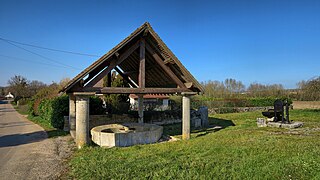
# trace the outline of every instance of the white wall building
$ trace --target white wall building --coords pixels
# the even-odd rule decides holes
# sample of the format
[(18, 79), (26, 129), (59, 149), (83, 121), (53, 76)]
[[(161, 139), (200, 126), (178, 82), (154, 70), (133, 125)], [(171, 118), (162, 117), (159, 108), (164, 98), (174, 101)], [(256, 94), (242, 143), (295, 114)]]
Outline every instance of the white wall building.
[(10, 91), (8, 94), (8, 95), (5, 96), (5, 98), (9, 99), (13, 99), (14, 97), (11, 93)]
[[(170, 108), (169, 103), (169, 96), (165, 95), (155, 95), (147, 94), (143, 96), (144, 103), (144, 110), (167, 110)], [(138, 96), (135, 94), (131, 94), (129, 95), (131, 108), (133, 110), (137, 110), (138, 108)]]

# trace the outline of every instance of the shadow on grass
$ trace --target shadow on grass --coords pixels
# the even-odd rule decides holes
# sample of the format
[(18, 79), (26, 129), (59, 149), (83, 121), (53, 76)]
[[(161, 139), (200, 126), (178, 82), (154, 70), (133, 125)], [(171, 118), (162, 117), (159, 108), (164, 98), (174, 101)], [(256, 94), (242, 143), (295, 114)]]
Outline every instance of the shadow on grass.
[(208, 119), (209, 121), (209, 125), (220, 126), (222, 130), (223, 129), (226, 128), (230, 126), (235, 126), (235, 125), (232, 120), (230, 120), (218, 118), (209, 117)]
[(318, 113), (320, 113), (320, 109), (304, 109), (299, 111), (305, 112)]
[[(231, 120), (216, 118), (209, 117), (208, 119), (209, 121), (209, 127), (205, 128), (197, 129), (193, 129), (191, 130), (191, 134), (197, 134), (196, 137), (203, 136), (210, 133), (215, 132), (228, 127), (231, 126), (235, 126), (235, 124)], [(178, 124), (164, 125), (163, 128), (163, 134), (166, 135), (172, 136), (181, 135), (182, 133), (182, 123), (176, 123)]]
[(211, 133), (216, 132), (220, 130), (224, 129), (230, 126), (235, 126), (235, 125), (232, 120), (230, 120), (218, 118), (209, 117), (208, 119), (209, 121), (209, 127), (196, 130), (193, 130), (192, 133), (196, 133), (197, 134), (196, 137), (199, 137), (204, 136)]

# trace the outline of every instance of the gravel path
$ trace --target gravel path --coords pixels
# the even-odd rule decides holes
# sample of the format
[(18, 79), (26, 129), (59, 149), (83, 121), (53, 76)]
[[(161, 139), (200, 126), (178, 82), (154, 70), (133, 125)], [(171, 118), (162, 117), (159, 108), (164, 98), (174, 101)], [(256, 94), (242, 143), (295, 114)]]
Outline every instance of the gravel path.
[(67, 166), (66, 159), (71, 156), (74, 145), (70, 136), (61, 137), (48, 139), (44, 130), (39, 126), (31, 122), (16, 112), (12, 106), (12, 105), (5, 102), (0, 102), (0, 169), (1, 179), (58, 179), (63, 171), (64, 172)]

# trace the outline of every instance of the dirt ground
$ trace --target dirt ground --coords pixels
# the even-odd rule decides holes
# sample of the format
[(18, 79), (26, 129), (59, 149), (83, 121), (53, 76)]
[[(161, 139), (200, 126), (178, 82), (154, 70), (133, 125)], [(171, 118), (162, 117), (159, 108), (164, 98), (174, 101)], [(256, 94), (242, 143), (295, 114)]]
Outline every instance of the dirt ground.
[(63, 179), (60, 177), (67, 173), (66, 172), (68, 167), (68, 160), (76, 148), (70, 135), (66, 136), (62, 136), (55, 138), (47, 138), (46, 132), (39, 126), (33, 123), (24, 117), (17, 113), (10, 103), (0, 101), (0, 175), (0, 179), (8, 179), (12, 180), (19, 179)]
[(293, 101), (293, 109), (320, 109), (320, 101)]

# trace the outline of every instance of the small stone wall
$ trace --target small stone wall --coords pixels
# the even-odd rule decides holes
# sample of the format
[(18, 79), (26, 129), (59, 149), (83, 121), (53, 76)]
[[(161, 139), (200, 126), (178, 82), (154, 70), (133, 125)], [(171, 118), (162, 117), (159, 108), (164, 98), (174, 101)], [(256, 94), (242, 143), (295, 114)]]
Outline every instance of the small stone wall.
[[(175, 111), (144, 111), (144, 122), (153, 124), (162, 125), (173, 124), (182, 122), (182, 112), (179, 110)], [(133, 115), (125, 114), (121, 115), (114, 114), (110, 115), (90, 115), (90, 119), (89, 128), (91, 129), (94, 127), (102, 125), (118, 123), (126, 123), (130, 122), (134, 123), (138, 121), (137, 115)], [(192, 127), (198, 127), (202, 126), (204, 127), (208, 125), (207, 118), (206, 120), (200, 107), (199, 110), (191, 110), (191, 114), (190, 118)], [(235, 112), (239, 112), (260, 111), (266, 111), (273, 108), (273, 106), (268, 106), (266, 107), (241, 107), (231, 108)], [(208, 109), (206, 110), (208, 114), (217, 114), (219, 108), (212, 109)], [(65, 116), (65, 121), (67, 121), (65, 125), (65, 130), (68, 130), (68, 116)]]
[[(182, 117), (181, 111), (153, 111), (155, 112), (146, 111), (145, 114), (144, 122), (147, 123), (161, 125), (166, 125), (170, 124), (181, 123), (182, 121)], [(121, 115), (114, 114), (110, 115), (90, 115), (89, 118), (89, 129), (92, 129), (93, 127), (110, 124), (123, 123), (134, 123), (138, 122), (138, 118), (133, 115), (125, 114)], [(198, 111), (194, 110), (191, 110), (191, 114), (190, 118), (191, 122), (191, 127), (201, 127), (201, 126), (205, 127), (208, 123), (208, 118), (203, 118), (209, 116), (205, 113), (201, 112), (200, 107)], [(69, 126), (69, 118), (70, 117), (66, 116), (64, 117), (65, 121), (65, 125), (64, 129), (68, 132)]]
[(97, 126), (109, 124), (122, 123), (126, 123), (131, 122), (133, 123), (138, 121), (137, 118), (135, 118), (131, 116), (126, 114), (122, 115), (113, 114), (111, 115), (90, 115), (89, 118), (90, 122), (89, 123), (89, 128), (92, 129), (92, 128)]
[(230, 113), (244, 112), (259, 111), (268, 111), (268, 109), (272, 109), (275, 107), (271, 106), (267, 106), (265, 107), (228, 107), (218, 108), (214, 108), (208, 109), (208, 113), (211, 114)]

